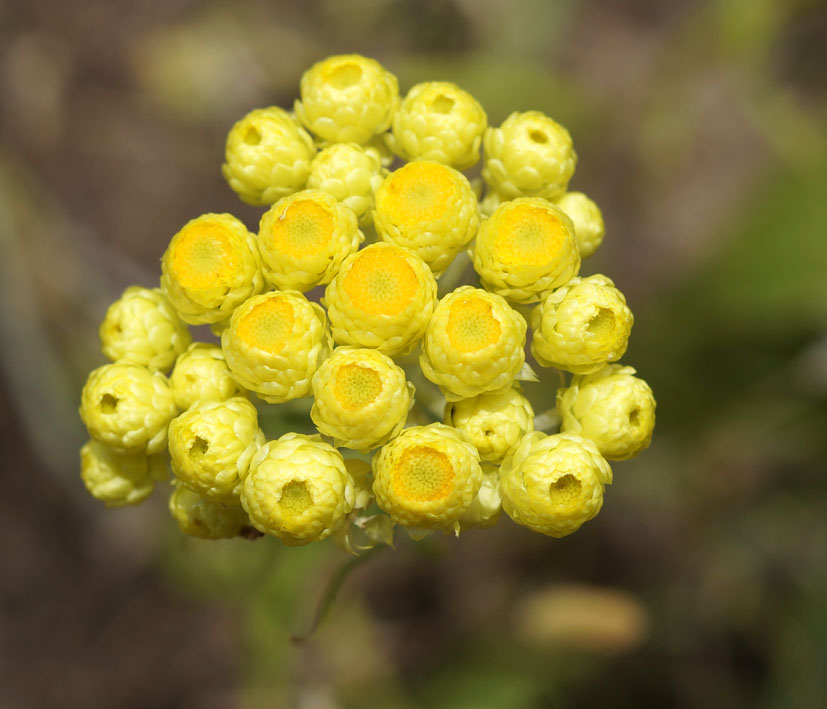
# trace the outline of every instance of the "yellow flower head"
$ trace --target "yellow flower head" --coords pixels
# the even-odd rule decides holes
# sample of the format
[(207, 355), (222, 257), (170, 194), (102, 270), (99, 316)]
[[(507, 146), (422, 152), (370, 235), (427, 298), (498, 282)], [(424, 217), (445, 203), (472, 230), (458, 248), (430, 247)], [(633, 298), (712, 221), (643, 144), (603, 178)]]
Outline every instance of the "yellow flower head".
[(479, 209), (475, 194), (467, 178), (460, 172), (444, 164), (430, 160), (416, 160), (406, 164), (389, 175), (378, 188), (375, 195), (374, 226), (383, 241), (406, 247), (416, 252), (438, 277), (459, 252), (473, 239), (479, 226)]
[(580, 256), (571, 220), (559, 208), (541, 198), (521, 198), (502, 203), (481, 226), (475, 243), (473, 256), (474, 266), (486, 288), (514, 301), (522, 303), (537, 302), (553, 290), (564, 284), (577, 274), (580, 266)]
[(81, 477), (89, 493), (108, 507), (114, 507), (139, 504), (152, 493), (156, 481), (163, 481), (167, 476), (165, 457), (161, 455), (148, 456), (142, 453), (131, 455), (119, 455), (105, 445), (95, 440), (90, 440), (80, 450)]
[(437, 287), (433, 274), (421, 258), (408, 249), (390, 244), (379, 243), (368, 246), (347, 258), (336, 276), (327, 287), (323, 301), (330, 319), (333, 337), (338, 344), (375, 348), (390, 356), (410, 352), (422, 336), (436, 303)]
[(258, 241), (265, 279), (278, 289), (306, 291), (320, 284), (327, 284), (338, 270), (345, 257), (356, 251), (364, 236), (358, 228), (356, 216), (350, 208), (338, 202), (334, 196), (319, 190), (304, 190), (283, 199), (272, 206), (261, 218)]
[(361, 144), (367, 143), (373, 136), (388, 129), (399, 103), (398, 82), (395, 76), (386, 70), (375, 60), (356, 54), (329, 56), (315, 64), (303, 74), (300, 84), (300, 99), (293, 104), (296, 115), (303, 125), (322, 139), (333, 142), (353, 142)]
[(474, 528), (488, 528), (494, 526), (499, 520), (502, 510), (502, 499), (499, 489), (499, 466), (488, 464), (481, 464), (483, 476), (482, 483), (478, 492), (471, 504), (462, 514), (458, 520), (462, 531)]
[(288, 112), (277, 106), (252, 110), (234, 125), (227, 137), (225, 159), (221, 172), (230, 186), (244, 202), (254, 205), (268, 205), (304, 187), (316, 149), (311, 137)]
[(371, 222), (371, 212), (374, 202), (374, 193), (383, 180), (387, 172), (382, 165), (380, 155), (376, 150), (368, 149), (354, 143), (335, 143), (320, 151), (313, 161), (307, 183), (309, 189), (323, 190), (351, 209), (359, 219), (360, 224), (365, 225)]
[(246, 399), (238, 397), (221, 402), (208, 402), (197, 404), (173, 420), (169, 427), (169, 448), (173, 473), (183, 484), (210, 499), (220, 501), (237, 498), (238, 493), (237, 486), (246, 474), (253, 455), (265, 441), (263, 432), (259, 429), (256, 408)]
[(406, 160), (424, 159), (437, 161), (461, 170), (468, 169), (478, 162), (483, 133), (487, 127), (487, 117), (482, 107), (470, 94), (451, 82), (437, 81), (420, 83), (411, 88), (394, 117), (392, 132), (389, 136), (389, 143), (396, 154)]
[(526, 436), (515, 451), (505, 459), (500, 469), (500, 489), (504, 511), (516, 522), (533, 530), (552, 537), (562, 537), (572, 533), (598, 513), (602, 506), (604, 486), (612, 482), (612, 471), (594, 443), (578, 435), (565, 433), (548, 436), (538, 431)]
[(250, 524), (248, 516), (238, 504), (225, 504), (208, 499), (196, 492), (182, 485), (176, 485), (169, 499), (169, 510), (182, 532), (191, 536), (206, 539), (219, 539), (236, 537)]
[(161, 372), (152, 372), (142, 366), (120, 363), (113, 363), (97, 368), (90, 373), (81, 395), (80, 415), (91, 437), (110, 447), (119, 454), (133, 454), (142, 452), (151, 455), (164, 451), (167, 443), (167, 430), (169, 422), (177, 412), (168, 379)]
[(574, 278), (565, 285), (552, 293), (532, 311), (531, 324), (534, 330), (531, 351), (541, 365), (555, 367), (578, 374), (594, 373), (607, 363), (620, 359), (626, 351), (634, 319), (623, 295), (605, 275), (598, 274), (585, 278)]
[(220, 346), (197, 341), (178, 357), (170, 377), (170, 381), (176, 405), (179, 410), (184, 411), (197, 402), (222, 401), (245, 393), (232, 377)]
[(434, 311), (423, 339), (420, 363), (423, 374), (442, 389), (448, 402), (509, 388), (524, 364), (526, 322), (501, 296), (468, 286), (463, 286), (443, 297)]
[(318, 304), (308, 301), (302, 294), (295, 291), (275, 291), (252, 297), (234, 311), (229, 327), (222, 332), (222, 349), (233, 376), (239, 384), (270, 403), (279, 403), (307, 395), (311, 388), (311, 378), (322, 361), (329, 355), (332, 345), (324, 311)]
[(314, 400), (311, 417), (321, 433), (333, 438), (336, 446), (366, 451), (381, 445), (398, 433), (404, 425), (413, 401), (414, 388), (406, 379), (405, 372), (387, 356), (376, 350), (342, 347), (334, 350), (332, 355), (319, 367), (312, 380)]
[(104, 320), (99, 329), (99, 333), (103, 354), (112, 361), (120, 361), (145, 366), (151, 370), (168, 371), (173, 364), (177, 356), (185, 350), (191, 341), (190, 333), (166, 297), (160, 289), (149, 289), (133, 286), (126, 289), (121, 297), (110, 306)]
[(655, 400), (651, 389), (645, 381), (635, 376), (635, 369), (613, 363), (591, 374), (574, 376), (568, 388), (557, 390), (557, 408), (562, 420), (561, 431), (583, 435), (595, 443), (603, 456), (609, 460), (625, 460), (635, 457), (650, 445), (655, 423)]
[(485, 159), (482, 175), (487, 184), (509, 198), (524, 196), (534, 196), (552, 199), (563, 194), (574, 172), (577, 160), (570, 135), (566, 129), (539, 111), (529, 111), (524, 113), (513, 112), (499, 128), (488, 128), (483, 139)]
[(554, 204), (560, 208), (572, 221), (581, 258), (586, 258), (590, 256), (598, 249), (602, 242), (605, 234), (605, 228), (601, 211), (595, 202), (581, 192), (568, 192), (554, 200)]
[(343, 525), (355, 502), (355, 487), (341, 455), (335, 448), (314, 437), (291, 433), (263, 445), (254, 457), (241, 489), (241, 502), (254, 526), (264, 533), (272, 534), (288, 545), (297, 546), (328, 537)]
[(191, 324), (212, 324), (227, 320), (234, 309), (252, 295), (261, 291), (263, 284), (259, 256), (254, 236), (248, 232), (243, 223), (230, 214), (205, 214), (188, 222), (172, 239), (162, 259), (161, 287), (183, 320)]
[(517, 388), (509, 388), (502, 391), (446, 403), (445, 409), (444, 422), (461, 430), (468, 436), (479, 452), (481, 460), (496, 463), (501, 462), (506, 455), (515, 448), (525, 434), (534, 431), (534, 413), (530, 403)]
[(459, 531), (459, 517), (468, 509), (482, 485), (482, 474), (477, 451), (462, 433), (444, 424), (435, 423), (429, 425), (408, 428), (382, 448), (373, 458), (374, 491), (378, 505), (395, 523), (421, 530)]

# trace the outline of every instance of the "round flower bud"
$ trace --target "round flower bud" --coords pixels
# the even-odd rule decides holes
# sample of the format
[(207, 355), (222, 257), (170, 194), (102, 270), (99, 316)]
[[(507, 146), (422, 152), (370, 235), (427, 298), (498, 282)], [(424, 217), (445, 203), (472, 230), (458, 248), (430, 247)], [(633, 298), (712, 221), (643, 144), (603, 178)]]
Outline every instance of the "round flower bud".
[(311, 418), (321, 433), (334, 439), (334, 446), (364, 451), (380, 446), (399, 433), (406, 421), (408, 412), (413, 403), (414, 387), (406, 379), (405, 372), (387, 356), (376, 350), (344, 347), (335, 349), (330, 357), (322, 363), (312, 379), (314, 402), (311, 412)]
[(557, 207), (540, 198), (521, 198), (503, 203), (481, 226), (475, 243), (473, 255), (474, 267), (486, 288), (519, 303), (537, 302), (553, 290), (566, 283), (579, 272), (580, 256), (571, 220)]
[(169, 428), (169, 448), (173, 473), (186, 486), (211, 500), (222, 501), (238, 496), (237, 486), (247, 473), (252, 456), (265, 441), (263, 432), (259, 429), (256, 408), (246, 398), (236, 397), (222, 402), (209, 402), (196, 404), (171, 422)]
[(169, 499), (169, 510), (182, 532), (191, 536), (211, 540), (236, 537), (250, 524), (249, 519), (243, 509), (236, 504), (224, 504), (213, 501), (182, 485), (176, 485)]
[(590, 373), (601, 369), (605, 363), (620, 359), (626, 351), (634, 319), (623, 295), (608, 277), (598, 274), (585, 278), (573, 278), (563, 287), (550, 294), (531, 313), (531, 324), (534, 332), (530, 351), (542, 366), (551, 366), (578, 374)]
[(485, 159), (482, 175), (486, 183), (508, 197), (531, 196), (553, 199), (563, 194), (574, 172), (577, 159), (570, 135), (566, 129), (539, 111), (530, 111), (525, 113), (513, 112), (499, 128), (488, 128), (483, 139)]
[(437, 285), (432, 272), (419, 256), (408, 249), (390, 244), (378, 243), (367, 246), (347, 258), (338, 273), (328, 286), (323, 299), (331, 325), (333, 339), (339, 344), (374, 348), (390, 356), (409, 353), (422, 337), (437, 301)]
[(326, 538), (342, 526), (355, 501), (354, 485), (341, 454), (333, 447), (313, 437), (289, 432), (277, 440), (266, 443), (254, 457), (241, 489), (241, 501), (253, 525), (262, 532), (276, 536), (286, 545), (297, 546)]
[(512, 455), (508, 456), (500, 468), (500, 489), (504, 511), (517, 523), (551, 537), (562, 537), (572, 533), (598, 513), (602, 507), (604, 486), (611, 483), (612, 473), (610, 466), (600, 454), (594, 443), (578, 435), (565, 433), (548, 436), (538, 431), (526, 436)]
[(487, 117), (482, 107), (470, 94), (451, 82), (439, 81), (421, 83), (412, 87), (401, 104), (393, 119), (392, 132), (388, 138), (390, 146), (395, 153), (405, 160), (425, 159), (438, 161), (460, 170), (468, 169), (479, 161), (482, 136), (487, 126)]
[(185, 411), (197, 402), (224, 401), (232, 397), (245, 394), (232, 377), (220, 346), (196, 341), (187, 350), (178, 357), (170, 377), (170, 382), (177, 408), (181, 411)]
[(524, 435), (534, 431), (534, 412), (528, 400), (516, 388), (509, 388), (502, 391), (447, 403), (445, 407), (444, 422), (464, 432), (479, 451), (481, 460), (496, 463), (501, 462), (506, 455), (514, 449)]
[(602, 214), (597, 204), (581, 192), (568, 192), (554, 200), (554, 204), (560, 208), (572, 221), (581, 258), (586, 258), (592, 255), (602, 243), (605, 233), (605, 229)]
[(374, 490), (378, 507), (388, 514), (395, 523), (421, 530), (459, 531), (459, 518), (471, 505), (482, 484), (482, 472), (477, 451), (462, 433), (440, 422), (425, 426), (417, 426), (405, 429), (381, 449), (373, 458)]
[(304, 187), (316, 149), (311, 137), (288, 112), (277, 106), (252, 110), (234, 125), (228, 135), (226, 143), (225, 162), (222, 166), (222, 173), (231, 188), (248, 204), (260, 206), (268, 205)]
[(644, 380), (634, 376), (635, 368), (614, 364), (605, 367), (591, 374), (574, 376), (568, 388), (557, 390), (557, 408), (561, 418), (561, 431), (582, 435), (595, 443), (603, 456), (609, 460), (625, 460), (635, 457), (650, 445), (655, 423), (655, 401), (651, 388)]
[(306, 291), (320, 284), (327, 284), (338, 270), (345, 257), (356, 251), (364, 236), (358, 228), (356, 216), (350, 208), (338, 202), (334, 196), (318, 190), (304, 190), (283, 199), (272, 206), (261, 218), (258, 239), (264, 278), (277, 289)]
[(139, 504), (152, 493), (156, 481), (166, 478), (166, 465), (163, 455), (148, 456), (142, 453), (131, 455), (119, 455), (105, 445), (95, 440), (90, 440), (80, 450), (81, 477), (89, 493), (108, 507), (115, 507)]
[(388, 129), (399, 103), (398, 82), (395, 76), (383, 68), (377, 61), (355, 54), (329, 57), (315, 64), (303, 74), (300, 84), (300, 100), (295, 101), (294, 108), (297, 117), (305, 127), (324, 140), (335, 142), (367, 143), (373, 136)]
[(254, 392), (268, 403), (280, 403), (307, 395), (311, 388), (311, 378), (322, 361), (329, 355), (332, 345), (324, 311), (318, 304), (310, 302), (300, 293), (293, 291), (275, 291), (252, 297), (234, 312), (229, 327), (222, 333), (221, 340), (225, 358), (234, 378), (244, 388)]
[(320, 151), (314, 159), (307, 181), (307, 187), (327, 192), (353, 211), (363, 225), (370, 223), (375, 191), (386, 175), (386, 171), (382, 166), (380, 157), (377, 151), (367, 149), (354, 143), (335, 143)]
[(471, 504), (462, 514), (459, 519), (461, 531), (473, 528), (486, 528), (494, 526), (500, 518), (502, 509), (502, 500), (499, 489), (499, 469), (496, 465), (481, 464), (483, 474), (482, 483), (478, 492)]
[(438, 277), (454, 258), (474, 237), (479, 226), (478, 204), (468, 179), (461, 173), (436, 161), (418, 160), (408, 163), (390, 174), (377, 189), (375, 197), (374, 224), (378, 234), (383, 241), (406, 247), (417, 253)]
[(525, 347), (526, 322), (501, 296), (468, 286), (462, 286), (442, 298), (431, 317), (423, 339), (420, 366), (425, 377), (440, 386), (448, 402), (509, 388), (525, 362)]
[(169, 422), (177, 413), (171, 389), (166, 376), (137, 365), (114, 363), (97, 368), (90, 373), (81, 395), (80, 415), (91, 437), (111, 447), (115, 452), (123, 454), (145, 453), (151, 456), (164, 450), (167, 443), (167, 429)]
[(161, 287), (184, 321), (191, 324), (212, 324), (227, 320), (234, 309), (248, 298), (262, 290), (263, 280), (255, 237), (249, 233), (242, 222), (229, 214), (205, 214), (188, 222), (172, 239), (162, 259)]
[(168, 371), (173, 364), (177, 356), (185, 350), (192, 340), (189, 331), (161, 290), (131, 286), (126, 289), (121, 297), (110, 306), (99, 330), (102, 352), (110, 361), (120, 361), (144, 366), (151, 370)]

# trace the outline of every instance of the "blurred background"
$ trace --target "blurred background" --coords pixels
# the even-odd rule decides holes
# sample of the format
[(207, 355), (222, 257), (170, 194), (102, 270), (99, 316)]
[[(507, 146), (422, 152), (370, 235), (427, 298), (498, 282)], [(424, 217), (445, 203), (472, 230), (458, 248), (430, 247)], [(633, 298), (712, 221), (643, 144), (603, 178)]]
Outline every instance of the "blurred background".
[[(124, 0), (0, 0), (0, 422), (2, 429), (2, 494), (0, 498), (0, 707), (485, 707), (827, 707), (827, 46), (827, 4), (813, 0), (632, 0), (623, 3), (466, 0), (238, 0)], [(514, 110), (540, 109), (570, 128), (580, 160), (571, 188), (587, 192), (603, 208), (608, 237), (583, 272), (605, 272), (627, 296), (637, 320), (625, 360), (652, 384), (659, 403), (653, 446), (637, 460), (617, 464), (602, 514), (566, 540), (550, 540), (504, 520), (495, 528), (413, 544), (407, 540), (351, 569), (322, 628), (303, 644), (290, 639), (307, 631), (327, 583), (348, 558), (330, 543), (286, 550), (273, 540), (206, 542), (184, 539), (167, 515), (163, 493), (136, 509), (107, 510), (86, 494), (78, 474), (78, 449), (87, 438), (76, 409), (86, 373), (103, 362), (96, 331), (108, 305), (130, 284), (157, 285), (160, 255), (179, 226), (201, 213), (230, 211), (254, 228), (262, 211), (242, 205), (220, 177), (224, 140), (232, 123), (253, 107), (293, 104), (301, 72), (325, 55), (353, 51), (377, 58), (399, 77), (402, 92), (421, 80), (453, 80), (480, 100), (495, 126)]]

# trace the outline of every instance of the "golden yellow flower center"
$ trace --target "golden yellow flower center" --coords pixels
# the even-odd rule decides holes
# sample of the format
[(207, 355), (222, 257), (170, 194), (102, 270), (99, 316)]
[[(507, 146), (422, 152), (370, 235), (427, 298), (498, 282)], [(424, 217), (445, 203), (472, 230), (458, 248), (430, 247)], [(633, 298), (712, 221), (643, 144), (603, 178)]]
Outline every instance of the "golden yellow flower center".
[(313, 500), (312, 495), (305, 481), (292, 480), (292, 481), (283, 486), (278, 503), (282, 516), (288, 520), (299, 516), (306, 512), (313, 504)]
[(499, 341), (502, 329), (500, 323), (493, 315), (491, 303), (482, 298), (472, 296), (459, 298), (451, 304), (447, 327), (447, 333), (450, 341), (455, 350), (464, 353), (474, 352)]
[(454, 486), (455, 471), (447, 455), (428, 446), (418, 445), (407, 449), (392, 468), (392, 485), (394, 493), (400, 499), (420, 502), (440, 500), (450, 494)]
[(577, 477), (567, 472), (549, 485), (549, 495), (553, 504), (565, 506), (575, 501), (580, 497), (582, 490), (582, 483)]
[(294, 314), (293, 307), (284, 299), (277, 296), (264, 300), (253, 307), (250, 311), (240, 318), (236, 325), (236, 330), (238, 338), (247, 345), (272, 354), (276, 354), (282, 350), (286, 342), (291, 337), (294, 321)]
[(344, 409), (351, 411), (357, 411), (372, 403), (381, 393), (383, 388), (380, 374), (369, 367), (354, 363), (341, 365), (336, 371), (333, 392), (336, 399)]
[(197, 291), (214, 287), (217, 283), (226, 282), (232, 275), (239, 262), (236, 257), (234, 245), (234, 234), (221, 225), (207, 220), (203, 220), (186, 226), (175, 238), (171, 246), (170, 277), (186, 290)]
[(417, 226), (423, 222), (440, 220), (446, 217), (459, 198), (459, 187), (451, 168), (436, 162), (423, 161), (408, 163), (390, 175), (378, 197), (376, 208), (403, 230)]
[(558, 259), (567, 239), (571, 236), (566, 224), (553, 212), (528, 204), (519, 204), (503, 212), (491, 226), (493, 226), (491, 244), (494, 258), (508, 269), (523, 266), (540, 266), (552, 263)]
[(406, 258), (401, 248), (390, 246), (369, 247), (358, 253), (351, 267), (342, 280), (342, 289), (355, 307), (371, 315), (396, 315), (405, 309), (416, 295), (420, 287), (420, 282), (417, 274)]
[(599, 308), (597, 313), (589, 321), (587, 327), (588, 332), (595, 336), (598, 340), (603, 341), (614, 338), (617, 323), (615, 315), (613, 311), (607, 308)]
[(297, 259), (322, 253), (329, 248), (335, 226), (334, 216), (325, 206), (313, 200), (308, 199), (290, 202), (278, 217), (272, 223), (269, 246), (271, 250)]
[(344, 90), (359, 83), (362, 77), (362, 69), (358, 64), (352, 61), (345, 61), (347, 62), (333, 64), (324, 70), (324, 79), (329, 85), (338, 90)]

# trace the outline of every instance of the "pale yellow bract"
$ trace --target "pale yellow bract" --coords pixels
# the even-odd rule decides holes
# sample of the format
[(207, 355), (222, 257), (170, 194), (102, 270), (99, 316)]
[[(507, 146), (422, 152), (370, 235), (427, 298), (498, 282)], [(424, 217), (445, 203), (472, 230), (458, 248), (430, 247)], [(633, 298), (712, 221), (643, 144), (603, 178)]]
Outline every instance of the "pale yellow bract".
[(390, 356), (411, 352), (422, 336), (437, 301), (437, 285), (431, 270), (417, 255), (408, 249), (390, 244), (379, 243), (368, 246), (347, 258), (336, 276), (327, 287), (323, 300), (331, 325), (333, 338), (339, 344), (374, 348)]
[(90, 440), (81, 448), (80, 455), (81, 477), (89, 493), (108, 507), (116, 507), (141, 504), (152, 492), (156, 483), (167, 478), (166, 462), (163, 455), (148, 456), (142, 453), (130, 455), (119, 455), (107, 446), (95, 440)]
[(468, 286), (462, 286), (444, 297), (436, 307), (424, 335), (419, 363), (424, 375), (440, 387), (448, 402), (509, 388), (525, 362), (525, 347), (526, 322), (501, 296)]
[(169, 510), (182, 532), (191, 536), (204, 539), (219, 539), (236, 537), (250, 524), (248, 516), (238, 504), (224, 504), (208, 499), (196, 492), (180, 484), (175, 486), (169, 500)]
[(416, 426), (405, 429), (381, 449), (373, 458), (374, 490), (378, 506), (398, 524), (419, 530), (460, 532), (459, 517), (470, 507), (482, 484), (482, 472), (477, 451), (464, 434), (440, 422), (424, 426)]
[(414, 387), (406, 379), (405, 371), (387, 356), (376, 350), (360, 348), (340, 347), (320, 366), (312, 380), (314, 401), (311, 417), (321, 433), (333, 438), (336, 446), (365, 451), (378, 447), (400, 432), (405, 423), (409, 409), (413, 406)]
[(568, 192), (553, 201), (572, 221), (581, 258), (588, 258), (598, 249), (602, 242), (605, 234), (605, 228), (601, 211), (595, 202), (581, 192)]
[(612, 470), (600, 453), (594, 443), (578, 435), (565, 433), (548, 436), (540, 432), (535, 432), (524, 437), (515, 451), (507, 457), (500, 468), (500, 489), (504, 510), (514, 521), (535, 531), (553, 537), (562, 537), (572, 533), (598, 513), (602, 507), (604, 487), (612, 482)]
[(244, 391), (232, 377), (220, 346), (197, 341), (178, 357), (170, 377), (170, 381), (176, 405), (179, 410), (184, 411), (197, 402), (222, 401), (238, 395), (244, 395)]
[(416, 160), (408, 163), (388, 175), (376, 191), (373, 219), (377, 233), (383, 241), (408, 248), (417, 253), (438, 277), (447, 267), (458, 253), (474, 238), (480, 223), (478, 202), (468, 180), (463, 174), (448, 166), (432, 160)]
[(474, 245), (473, 257), (474, 267), (486, 288), (516, 302), (523, 303), (536, 302), (577, 275), (581, 260), (571, 220), (559, 208), (540, 198), (519, 198), (502, 204), (482, 223)]
[(258, 249), (254, 237), (240, 220), (228, 214), (205, 214), (190, 221), (173, 237), (162, 259), (161, 287), (183, 321), (192, 324), (213, 324), (227, 320), (234, 309), (248, 298), (262, 290), (263, 280)]

